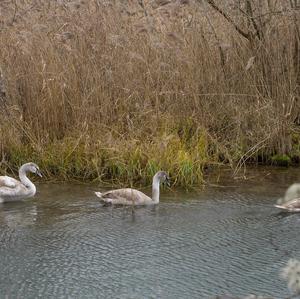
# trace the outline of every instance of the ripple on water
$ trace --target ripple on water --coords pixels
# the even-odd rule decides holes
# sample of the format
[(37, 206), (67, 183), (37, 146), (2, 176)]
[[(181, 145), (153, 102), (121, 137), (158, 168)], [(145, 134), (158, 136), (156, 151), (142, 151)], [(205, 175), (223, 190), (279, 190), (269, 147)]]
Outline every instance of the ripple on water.
[(279, 270), (290, 257), (299, 257), (299, 237), (295, 229), (299, 224), (300, 219), (298, 215), (280, 215), (272, 206), (265, 196), (225, 189), (189, 195), (191, 199), (173, 201), (169, 199), (161, 202), (159, 206), (138, 208), (133, 214), (131, 209), (121, 207), (117, 208), (102, 207), (96, 198), (90, 198), (91, 190), (78, 186), (57, 186), (57, 190), (46, 186), (45, 192), (49, 196), (17, 205), (0, 206), (0, 236), (2, 243), (0, 250), (0, 289), (12, 298), (23, 297), (63, 298), (68, 297), (95, 298), (208, 298), (214, 294), (227, 293), (243, 294), (262, 293), (280, 298), (287, 295), (285, 284), (278, 277)]

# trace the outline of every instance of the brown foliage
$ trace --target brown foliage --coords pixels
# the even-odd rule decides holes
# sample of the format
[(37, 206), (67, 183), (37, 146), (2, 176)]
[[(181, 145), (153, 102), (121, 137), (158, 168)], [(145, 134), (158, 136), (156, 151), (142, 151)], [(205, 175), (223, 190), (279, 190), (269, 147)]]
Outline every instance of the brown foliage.
[(283, 8), (278, 0), (277, 7), (247, 8), (248, 1), (237, 1), (245, 6), (236, 7), (235, 1), (222, 8), (223, 1), (141, 1), (137, 2), (73, 1), (17, 1), (1, 1), (5, 18), (0, 25), (0, 58), (5, 86), (5, 99), (0, 122), (2, 134), (1, 146), (3, 153), (9, 154), (11, 144), (22, 146), (29, 143), (36, 151), (54, 142), (68, 138), (78, 138), (85, 143), (100, 143), (105, 147), (121, 147), (128, 141), (151, 142), (164, 134), (179, 134), (184, 131), (187, 140), (200, 130), (206, 132), (208, 143), (207, 151), (212, 161), (222, 160), (232, 163), (275, 153), (290, 153), (293, 149), (293, 136), (299, 136), (299, 55), (295, 50), (299, 45), (299, 19), (291, 17), (298, 13), (289, 6)]

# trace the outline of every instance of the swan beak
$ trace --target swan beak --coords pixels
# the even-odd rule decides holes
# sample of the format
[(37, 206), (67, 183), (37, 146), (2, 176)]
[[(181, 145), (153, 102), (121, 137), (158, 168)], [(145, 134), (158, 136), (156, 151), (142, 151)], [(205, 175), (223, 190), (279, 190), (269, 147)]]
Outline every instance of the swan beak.
[(42, 175), (40, 171), (38, 170), (36, 170), (36, 174), (40, 177), (42, 177)]

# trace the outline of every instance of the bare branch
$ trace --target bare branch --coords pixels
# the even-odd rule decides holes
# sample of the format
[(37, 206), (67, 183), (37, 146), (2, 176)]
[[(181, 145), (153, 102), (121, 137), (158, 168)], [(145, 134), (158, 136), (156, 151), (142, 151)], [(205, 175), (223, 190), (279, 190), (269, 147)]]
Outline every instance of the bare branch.
[(248, 19), (252, 24), (255, 31), (256, 35), (257, 36), (259, 40), (261, 40), (263, 36), (261, 28), (259, 28), (256, 22), (253, 17), (254, 16), (252, 6), (250, 1), (249, 0), (246, 2), (247, 8), (247, 14)]
[(214, 27), (211, 22), (209, 18), (206, 16), (205, 16), (212, 30), (214, 35), (217, 42), (220, 55), (220, 57), (223, 73), (224, 71), (224, 77), (226, 77), (225, 68), (224, 70), (225, 66), (225, 55), (223, 49), (222, 50), (220, 39), (219, 39)]
[(209, 5), (224, 17), (227, 21), (233, 25), (237, 32), (243, 36), (245, 38), (249, 40), (250, 40), (250, 34), (242, 30), (234, 21), (229, 15), (220, 8), (218, 7), (214, 1), (215, 0), (206, 0)]

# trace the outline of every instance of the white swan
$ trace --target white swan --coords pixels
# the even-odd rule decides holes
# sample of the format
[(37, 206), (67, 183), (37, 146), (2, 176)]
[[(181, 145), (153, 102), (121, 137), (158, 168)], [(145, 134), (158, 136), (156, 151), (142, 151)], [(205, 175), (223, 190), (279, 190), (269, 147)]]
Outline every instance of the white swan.
[(295, 183), (290, 186), (285, 193), (285, 194), (284, 198), (279, 199), (276, 204), (275, 207), (282, 209), (288, 212), (300, 212), (300, 185), (299, 183)]
[(20, 167), (19, 171), (19, 175), (20, 181), (17, 180), (11, 177), (5, 176), (0, 176), (0, 203), (7, 202), (15, 201), (23, 199), (34, 196), (36, 192), (36, 188), (34, 184), (30, 181), (26, 174), (27, 172), (31, 172), (36, 174), (42, 176), (40, 172), (39, 167), (34, 163), (30, 162), (25, 164)]
[(152, 189), (152, 198), (139, 191), (135, 189), (128, 188), (112, 190), (104, 193), (98, 192), (94, 192), (103, 202), (108, 204), (131, 205), (144, 205), (159, 204), (159, 190), (160, 182), (166, 182), (169, 186), (169, 178), (166, 172), (160, 171), (155, 174), (153, 178)]

